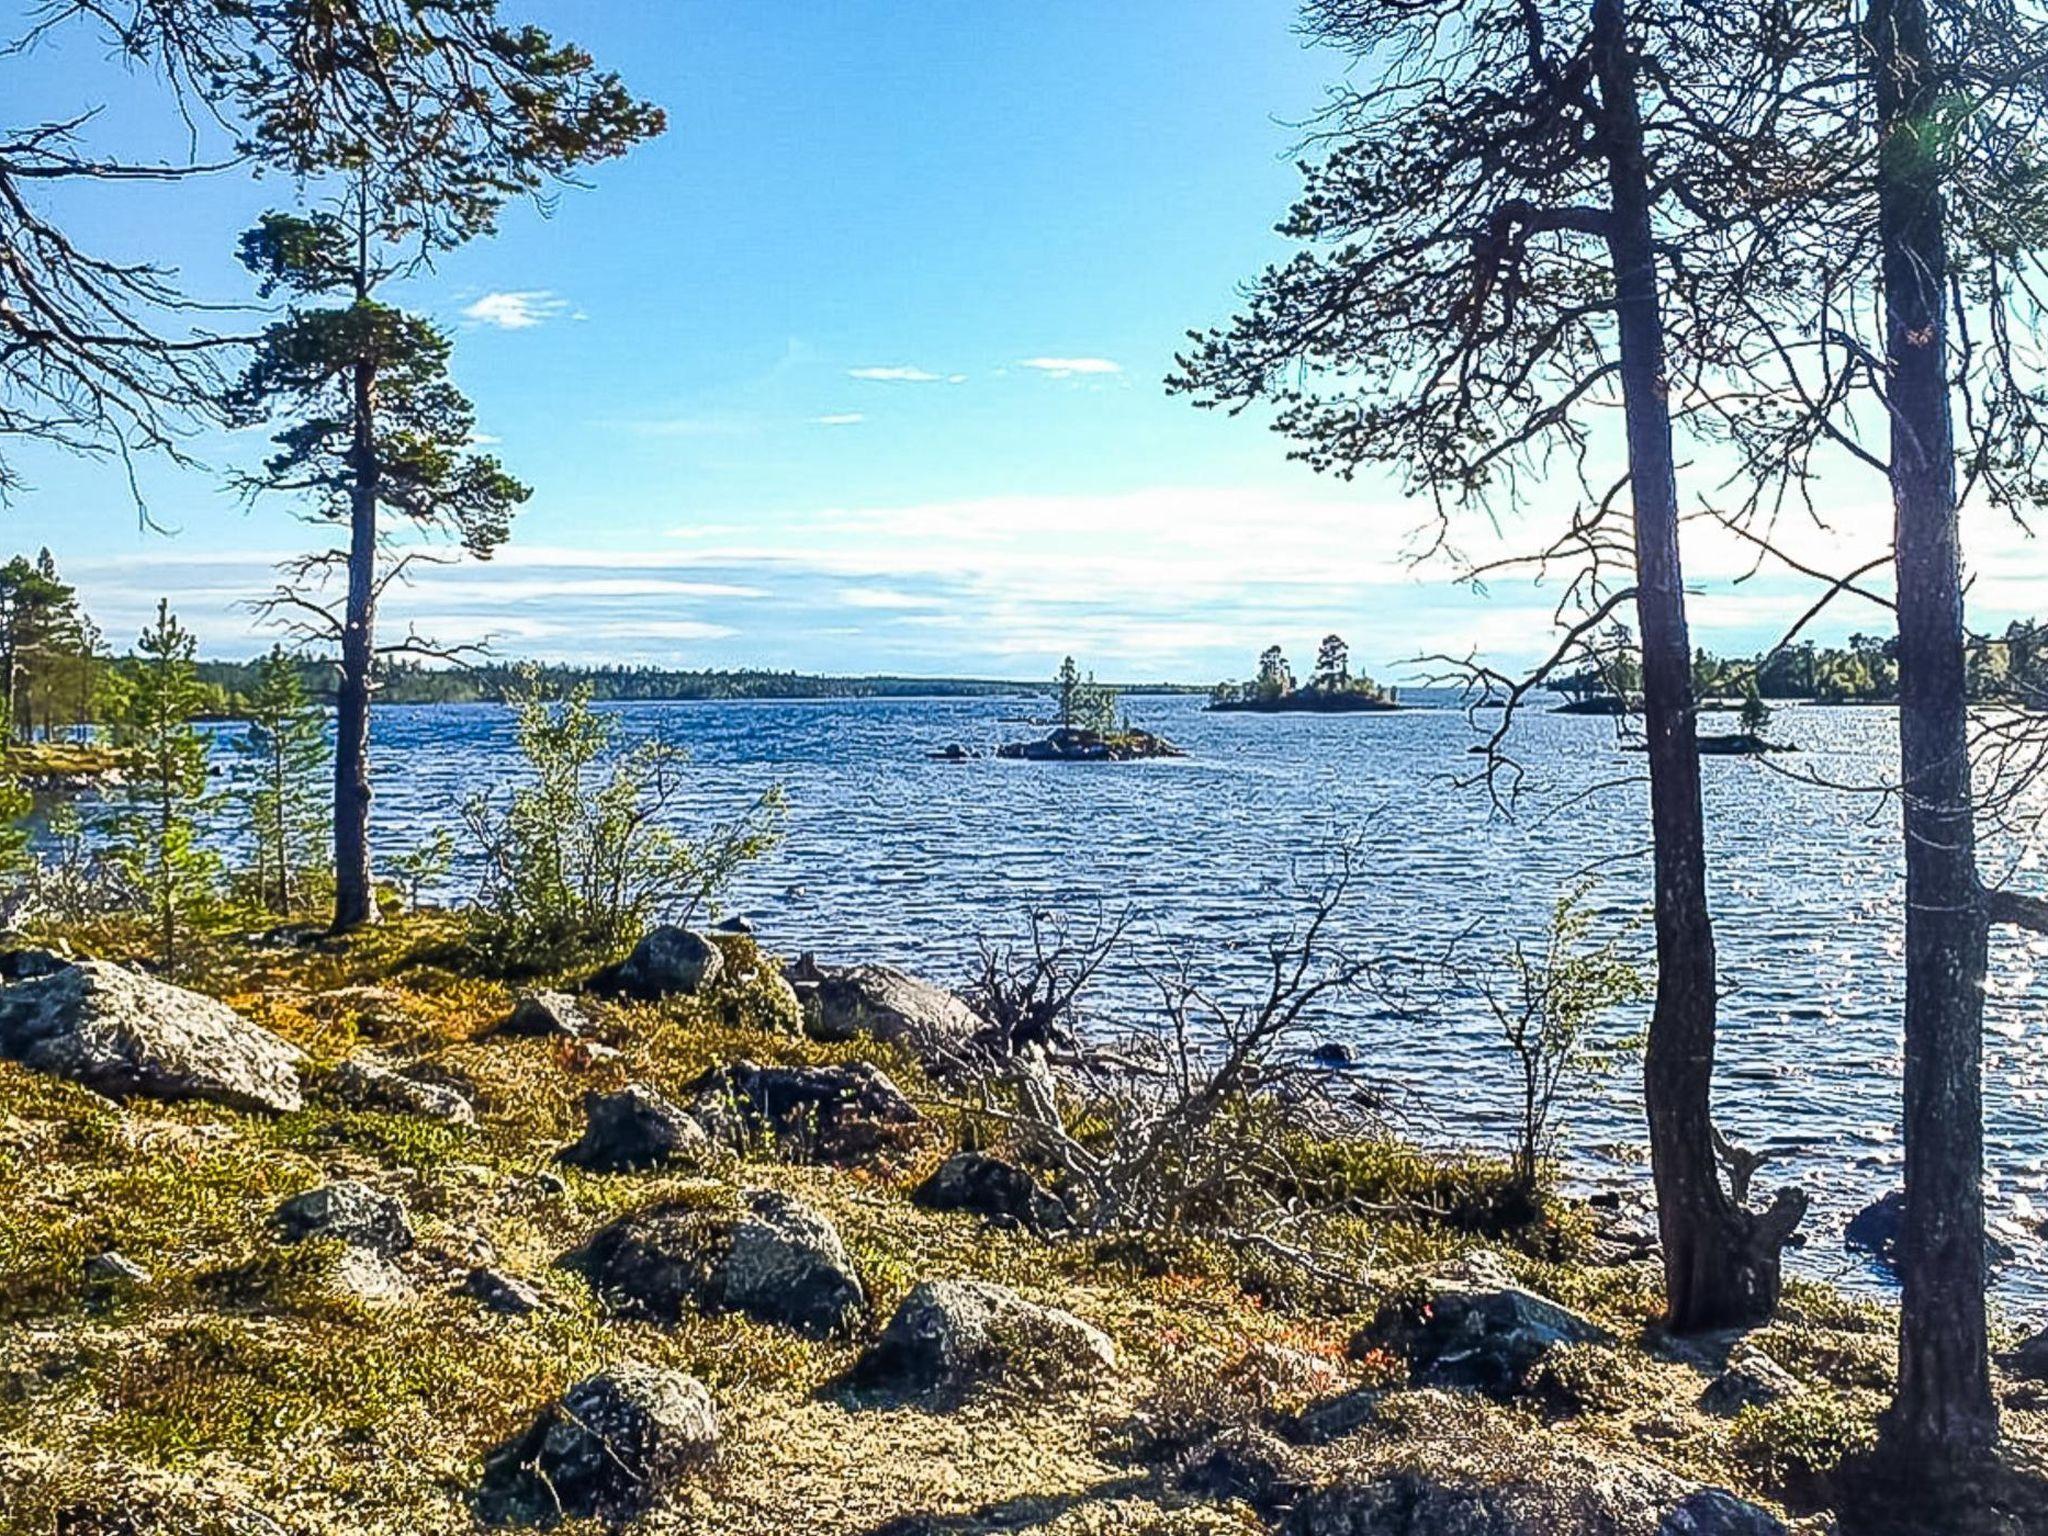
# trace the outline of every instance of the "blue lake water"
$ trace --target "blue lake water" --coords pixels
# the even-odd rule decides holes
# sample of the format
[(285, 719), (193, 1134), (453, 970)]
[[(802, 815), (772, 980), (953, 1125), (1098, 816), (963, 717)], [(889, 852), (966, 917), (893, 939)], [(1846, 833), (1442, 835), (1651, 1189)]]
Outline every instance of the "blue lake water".
[[(1296, 912), (1297, 870), (1316, 867), (1338, 838), (1358, 839), (1362, 874), (1337, 928), (1349, 947), (1415, 963), (1460, 938), (1473, 954), (1542, 936), (1557, 893), (1589, 871), (1598, 878), (1594, 904), (1619, 921), (1648, 909), (1647, 801), (1640, 756), (1623, 751), (1613, 720), (1529, 713), (1515, 727), (1526, 778), (1512, 819), (1468, 786), (1481, 729), (1452, 707), (1353, 717), (1208, 715), (1193, 697), (1128, 700), (1132, 718), (1187, 747), (1189, 758), (1114, 765), (927, 762), (924, 753), (956, 741), (977, 751), (1038, 732), (1014, 720), (1035, 706), (1012, 699), (617, 705), (628, 739), (656, 733), (691, 749), (697, 815), (729, 810), (773, 783), (789, 791), (786, 842), (744, 879), (732, 901), (778, 950), (834, 961), (882, 960), (951, 984), (963, 979), (981, 938), (1018, 934), (1031, 909), (1134, 910), (1133, 957), (1185, 955), (1224, 979)], [(1899, 1180), (1900, 842), (1893, 799), (1814, 783), (1881, 785), (1897, 758), (1891, 710), (1781, 708), (1772, 735), (1803, 750), (1774, 760), (1708, 759), (1704, 766), (1723, 991), (1717, 1115), (1737, 1141), (1775, 1153), (1758, 1185), (1796, 1177), (1816, 1195), (1801, 1268), (1858, 1285), (1883, 1282), (1840, 1245), (1846, 1218)], [(2035, 1229), (2048, 1207), (2048, 942), (2004, 936), (1995, 940), (1985, 1061), (1994, 1226), (2020, 1252), (1998, 1287), (2017, 1312), (2048, 1307), (2048, 1256)], [(1319, 1032), (1356, 1045), (1363, 1075), (1394, 1090), (1423, 1138), (1506, 1146), (1511, 1066), (1480, 1003), (1451, 998), (1421, 1021), (1367, 1000), (1333, 1009)], [(510, 712), (490, 705), (380, 709), (375, 722), (378, 838), (388, 852), (441, 825), (459, 831), (461, 801), (516, 771)], [(1647, 1183), (1632, 1067), (1575, 1105), (1569, 1147), (1580, 1179)], [(1152, 1007), (1145, 984), (1127, 972), (1100, 1006), (1137, 1021)]]

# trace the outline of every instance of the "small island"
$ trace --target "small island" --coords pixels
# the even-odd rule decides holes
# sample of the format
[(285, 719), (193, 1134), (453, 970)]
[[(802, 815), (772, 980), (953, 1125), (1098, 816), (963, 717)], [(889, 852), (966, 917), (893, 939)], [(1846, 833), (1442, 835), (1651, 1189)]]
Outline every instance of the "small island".
[(1044, 738), (1000, 745), (995, 755), (1003, 759), (1048, 762), (1124, 762), (1150, 758), (1183, 757), (1188, 754), (1165, 738), (1133, 726), (1128, 718), (1118, 721), (1119, 696), (1116, 690), (1097, 683), (1092, 671), (1084, 679), (1072, 655), (1065, 658), (1054, 681), (1059, 706), (1057, 726)]
[(1211, 691), (1209, 712), (1284, 713), (1373, 713), (1400, 710), (1395, 690), (1384, 689), (1367, 675), (1351, 673), (1347, 642), (1333, 633), (1320, 642), (1315, 672), (1307, 684), (1298, 686), (1281, 647), (1271, 645), (1259, 658), (1258, 676), (1248, 682), (1221, 682)]

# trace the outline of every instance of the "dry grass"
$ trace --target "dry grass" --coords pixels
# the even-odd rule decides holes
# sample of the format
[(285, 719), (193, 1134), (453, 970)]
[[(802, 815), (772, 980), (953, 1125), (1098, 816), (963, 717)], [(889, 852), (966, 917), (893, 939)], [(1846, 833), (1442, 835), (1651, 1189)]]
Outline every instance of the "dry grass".
[[(715, 1475), (645, 1523), (648, 1530), (740, 1536), (879, 1532), (912, 1516), (936, 1533), (1020, 1528), (1051, 1535), (1259, 1530), (1249, 1509), (1187, 1499), (1133, 1452), (1133, 1422), (1270, 1419), (1325, 1391), (1385, 1380), (1385, 1362), (1352, 1362), (1345, 1348), (1378, 1296), (1303, 1283), (1272, 1262), (1192, 1243), (1166, 1251), (1037, 1238), (918, 1208), (906, 1198), (962, 1127), (940, 1114), (926, 1143), (896, 1163), (848, 1171), (752, 1160), (687, 1175), (596, 1176), (553, 1167), (553, 1154), (579, 1131), (582, 1095), (633, 1080), (673, 1091), (738, 1055), (771, 1062), (875, 1058), (912, 1094), (935, 1095), (914, 1064), (864, 1044), (825, 1047), (801, 1038), (750, 988), (664, 1006), (592, 1006), (612, 1058), (577, 1045), (490, 1035), (514, 999), (508, 986), (457, 974), (448, 924), (432, 918), (372, 933), (345, 946), (224, 944), (208, 957), (208, 988), (331, 1065), (365, 1045), (467, 1086), (481, 1112), (474, 1132), (349, 1110), (320, 1096), (302, 1113), (268, 1120), (201, 1106), (124, 1105), (0, 1064), (0, 1532), (74, 1536), (257, 1530), (235, 1514), (255, 1508), (305, 1536), (370, 1536), (465, 1531), (481, 1457), (579, 1376), (624, 1357), (696, 1372), (719, 1401), (726, 1443)], [(735, 1316), (691, 1318), (673, 1329), (609, 1318), (556, 1259), (614, 1214), (666, 1198), (702, 1197), (741, 1183), (799, 1193), (837, 1222), (870, 1290), (876, 1326), (918, 1279), (990, 1278), (1081, 1315), (1118, 1341), (1126, 1369), (1096, 1390), (1069, 1397), (992, 1396), (954, 1414), (858, 1408), (836, 1390), (860, 1343), (814, 1343)], [(1324, 1455), (1326, 1479), (1416, 1462), (1516, 1475), (1530, 1466), (1627, 1461), (1764, 1495), (1785, 1467), (1759, 1451), (1759, 1423), (1708, 1419), (1693, 1408), (1704, 1374), (1633, 1343), (1656, 1307), (1652, 1275), (1560, 1263), (1556, 1236), (1500, 1252), (1525, 1281), (1599, 1316), (1624, 1342), (1568, 1363), (1585, 1402), (1570, 1416), (1396, 1390), (1374, 1424)], [(268, 1222), (282, 1198), (343, 1175), (404, 1197), (421, 1243), (403, 1262), (410, 1295), (369, 1302), (342, 1285), (334, 1246), (277, 1247)], [(1802, 1289), (1763, 1346), (1851, 1420), (1869, 1418), (1889, 1373), (1884, 1319)], [(1460, 1223), (1349, 1217), (1324, 1225), (1361, 1269), (1435, 1260), (1474, 1244)], [(1442, 1163), (1382, 1147), (1328, 1150), (1323, 1163), (1375, 1197), (1438, 1201), (1457, 1180)], [(533, 1280), (554, 1305), (523, 1320), (492, 1316), (455, 1290), (470, 1264), (487, 1261)], [(149, 1286), (111, 1289), (84, 1280), (83, 1260), (111, 1247), (152, 1271)], [(1258, 1385), (1281, 1350), (1319, 1363), (1312, 1376)], [(760, 963), (738, 939), (732, 971)]]

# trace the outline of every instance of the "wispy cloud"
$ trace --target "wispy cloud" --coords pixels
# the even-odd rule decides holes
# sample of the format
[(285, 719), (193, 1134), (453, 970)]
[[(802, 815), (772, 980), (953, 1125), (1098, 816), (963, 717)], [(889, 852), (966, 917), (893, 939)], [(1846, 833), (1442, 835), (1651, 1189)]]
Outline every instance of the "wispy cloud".
[(522, 330), (539, 326), (570, 311), (569, 303), (547, 290), (488, 292), (460, 311), (464, 318), (472, 323), (508, 330)]
[(856, 425), (865, 421), (864, 412), (840, 412), (822, 415), (812, 418), (813, 424), (828, 427), (840, 427)]
[(839, 599), (842, 604), (855, 608), (881, 610), (908, 610), (944, 607), (944, 599), (932, 594), (917, 594), (889, 588), (861, 587), (849, 587), (840, 590)]
[(883, 366), (865, 366), (848, 370), (848, 377), (868, 382), (899, 383), (932, 383), (941, 381), (942, 375), (912, 365), (887, 365)]
[(1036, 357), (1020, 360), (1018, 366), (1054, 378), (1070, 378), (1080, 376), (1101, 376), (1118, 375), (1123, 372), (1121, 365), (1109, 359), (1097, 357)]

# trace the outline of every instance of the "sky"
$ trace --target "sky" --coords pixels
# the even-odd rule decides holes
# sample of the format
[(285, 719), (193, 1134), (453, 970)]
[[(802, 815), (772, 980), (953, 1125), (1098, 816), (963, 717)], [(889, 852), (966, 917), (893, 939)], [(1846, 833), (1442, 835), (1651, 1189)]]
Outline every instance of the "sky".
[[(1328, 482), (1293, 462), (1262, 420), (1196, 410), (1161, 387), (1187, 330), (1227, 319), (1241, 284), (1286, 250), (1272, 230), (1295, 192), (1298, 129), (1342, 64), (1295, 36), (1291, 0), (843, 0), (804, 6), (709, 0), (505, 0), (505, 9), (580, 41), (670, 114), (669, 132), (541, 209), (512, 209), (499, 236), (459, 251), (393, 295), (455, 334), (455, 379), (475, 400), (489, 449), (534, 490), (510, 543), (488, 565), (434, 570), (388, 596), (386, 624), (523, 658), (1037, 678), (1069, 652), (1106, 678), (1204, 681), (1247, 674), (1270, 642), (1305, 663), (1332, 630), (1376, 676), (1418, 678), (1418, 655), (1477, 653), (1508, 668), (1548, 653), (1556, 585), (1510, 578), (1473, 592), (1446, 560), (1413, 561), (1426, 512), (1389, 479)], [(274, 563), (320, 540), (283, 502), (248, 507), (223, 488), (225, 472), (260, 455), (261, 436), (209, 434), (191, 444), (207, 470), (142, 465), (143, 525), (122, 466), (29, 453), (19, 461), (29, 487), (1, 514), (11, 548), (49, 547), (118, 646), (167, 595), (210, 655), (248, 655), (271, 641), (250, 603), (272, 587)], [(191, 289), (226, 304), (256, 302), (232, 254), (237, 233), (294, 189), (233, 170), (198, 182), (81, 194), (59, 211), (103, 252), (175, 266)], [(97, 140), (174, 156), (184, 133), (159, 87), (122, 73), (81, 33), (0, 63), (13, 117), (99, 108)], [(1818, 590), (1696, 524), (1688, 553), (1697, 640), (1722, 651), (1768, 645)], [(1849, 469), (1821, 489), (1830, 527), (1792, 530), (1799, 552), (1828, 569), (1860, 563), (1889, 531), (1883, 485)], [(2038, 610), (2039, 548), (2017, 529), (1970, 527), (1978, 626)], [(1531, 543), (1534, 530), (1462, 529), (1468, 555)], [(1844, 608), (1818, 634), (1882, 628), (1879, 610)], [(1531, 519), (1569, 512), (1565, 494)]]

